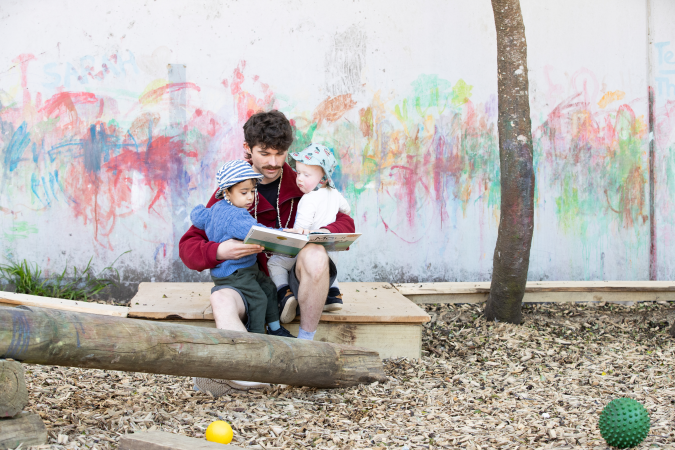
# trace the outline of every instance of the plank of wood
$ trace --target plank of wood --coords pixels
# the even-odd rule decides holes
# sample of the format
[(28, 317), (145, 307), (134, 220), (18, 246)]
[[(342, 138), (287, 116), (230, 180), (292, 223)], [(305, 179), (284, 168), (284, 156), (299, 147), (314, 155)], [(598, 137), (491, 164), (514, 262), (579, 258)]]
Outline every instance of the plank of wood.
[[(665, 292), (619, 292), (603, 291), (593, 292), (563, 291), (559, 292), (553, 291), (546, 291), (542, 292), (526, 292), (523, 298), (523, 303), (542, 303), (551, 302), (558, 303), (607, 302), (611, 303), (628, 302), (669, 301), (675, 300), (675, 293)], [(483, 303), (487, 300), (488, 294), (480, 293), (470, 294), (466, 293), (460, 294), (441, 294), (419, 295), (408, 295), (407, 298), (418, 304), (436, 304)]]
[[(636, 292), (675, 292), (675, 282), (671, 281), (527, 281), (526, 292)], [(490, 293), (490, 282), (433, 282), (431, 283), (393, 283), (394, 287), (405, 296), (414, 295), (459, 294)]]
[(340, 289), (343, 295), (343, 309), (332, 313), (322, 313), (321, 322), (330, 323), (338, 322), (345, 323), (427, 323), (431, 317), (423, 310), (402, 295), (388, 283), (376, 282), (361, 282), (359, 283), (340, 283)]
[(144, 282), (139, 284), (138, 292), (130, 301), (130, 309), (128, 317), (156, 319), (180, 319), (195, 320), (214, 319), (210, 307), (210, 293), (213, 283), (206, 282), (198, 283), (156, 283)]
[(122, 317), (127, 317), (129, 308), (120, 306), (107, 305), (89, 302), (63, 299), (0, 291), (0, 305), (7, 306), (17, 306), (21, 305), (55, 309), (61, 310)]
[[(422, 324), (378, 324), (368, 323), (364, 324), (344, 323), (320, 323), (314, 341), (320, 341), (366, 348), (378, 352), (382, 359), (404, 357), (413, 358), (421, 358)], [(203, 320), (161, 320), (161, 322), (174, 323), (210, 328), (215, 328), (215, 322)], [(298, 323), (283, 324), (293, 335), (297, 336), (299, 327)]]
[(147, 432), (137, 432), (133, 434), (125, 435), (120, 438), (119, 445), (119, 450), (242, 450), (244, 448), (228, 444), (221, 444), (207, 441), (206, 439), (191, 438), (183, 435), (170, 433), (161, 431), (149, 431)]
[(169, 375), (232, 379), (325, 388), (345, 387), (386, 380), (381, 360), (376, 352), (363, 348), (233, 331), (163, 323), (157, 321), (122, 318), (41, 308), (24, 309), (0, 307), (0, 357), (11, 358), (24, 363), (165, 374)]
[(23, 410), (28, 402), (28, 395), (25, 380), (24, 371), (21, 363), (12, 360), (0, 359), (0, 418), (6, 418), (13, 417)]
[(438, 293), (438, 294), (407, 295), (405, 297), (417, 304), (431, 304), (460, 303), (477, 304), (486, 302), (489, 294), (485, 293), (471, 293), (449, 294)]
[(26, 449), (30, 446), (35, 446), (47, 444), (47, 430), (41, 418), (36, 414), (24, 412), (13, 418), (0, 420), (0, 450), (16, 449), (20, 445)]
[[(406, 358), (417, 359), (421, 358), (422, 331), (424, 327), (420, 324), (383, 324), (367, 323), (363, 324), (345, 323), (327, 323), (319, 325), (314, 339), (318, 341), (329, 342), (366, 348), (377, 351), (382, 359), (406, 357)], [(292, 334), (297, 336), (299, 329), (299, 323), (283, 324)]]
[[(388, 283), (373, 282), (369, 283), (340, 283), (344, 305), (342, 310), (322, 314), (320, 323), (426, 323), (431, 319), (427, 313), (402, 295)], [(137, 294), (131, 301), (129, 317), (155, 319), (172, 319), (205, 320), (213, 319), (209, 299), (212, 283), (141, 283)]]

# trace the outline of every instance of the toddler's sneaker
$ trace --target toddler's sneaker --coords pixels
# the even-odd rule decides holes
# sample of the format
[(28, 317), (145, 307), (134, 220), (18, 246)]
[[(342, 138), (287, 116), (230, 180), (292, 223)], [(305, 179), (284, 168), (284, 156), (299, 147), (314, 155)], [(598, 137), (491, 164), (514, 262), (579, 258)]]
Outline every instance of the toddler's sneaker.
[(289, 331), (282, 326), (277, 330), (275, 331), (271, 330), (268, 326), (267, 330), (267, 334), (270, 335), (281, 337), (294, 338), (296, 338), (296, 336), (292, 335)]
[(342, 295), (339, 289), (340, 288), (332, 287), (329, 290), (325, 305), (324, 304), (323, 311), (326, 312), (331, 312), (341, 310), (343, 306)]
[(280, 323), (288, 323), (292, 322), (295, 318), (297, 314), (298, 310), (298, 302), (290, 289), (286, 287), (278, 291), (279, 304), (280, 318)]
[(228, 380), (207, 378), (193, 377), (194, 391), (209, 392), (216, 398), (227, 394), (233, 391), (243, 392), (254, 389), (261, 389), (271, 386), (267, 383), (233, 380)]

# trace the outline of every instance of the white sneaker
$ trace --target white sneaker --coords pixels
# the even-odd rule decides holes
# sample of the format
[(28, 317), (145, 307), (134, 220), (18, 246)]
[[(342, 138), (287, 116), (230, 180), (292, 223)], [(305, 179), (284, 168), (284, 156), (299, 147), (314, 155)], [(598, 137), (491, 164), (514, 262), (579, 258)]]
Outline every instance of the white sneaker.
[(233, 391), (246, 391), (254, 389), (261, 389), (271, 386), (267, 383), (233, 380), (227, 380), (207, 378), (201, 378), (193, 377), (194, 387), (195, 391), (208, 392), (215, 397), (219, 397), (227, 394)]
[(280, 322), (284, 324), (289, 323), (293, 321), (297, 315), (298, 305), (298, 301), (292, 293), (290, 289), (288, 289), (286, 295), (282, 300), (279, 305), (280, 315)]

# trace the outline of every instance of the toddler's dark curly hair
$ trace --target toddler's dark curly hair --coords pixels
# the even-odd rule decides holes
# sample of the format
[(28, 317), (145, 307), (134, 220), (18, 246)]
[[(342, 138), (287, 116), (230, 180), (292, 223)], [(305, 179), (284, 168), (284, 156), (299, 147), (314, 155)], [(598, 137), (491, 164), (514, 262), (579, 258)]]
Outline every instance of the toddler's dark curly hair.
[(257, 145), (264, 149), (268, 148), (285, 152), (291, 145), (293, 141), (293, 130), (289, 121), (283, 113), (277, 110), (272, 110), (268, 112), (260, 112), (251, 116), (243, 126), (245, 141), (251, 149)]

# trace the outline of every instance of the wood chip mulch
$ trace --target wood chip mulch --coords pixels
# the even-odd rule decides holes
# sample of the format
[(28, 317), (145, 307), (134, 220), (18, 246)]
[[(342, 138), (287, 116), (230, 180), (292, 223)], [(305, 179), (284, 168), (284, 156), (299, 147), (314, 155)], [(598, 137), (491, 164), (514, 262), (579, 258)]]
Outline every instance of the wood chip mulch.
[(651, 433), (638, 448), (675, 448), (675, 340), (668, 335), (668, 325), (675, 320), (675, 303), (643, 303), (635, 306), (563, 304), (525, 305), (523, 326), (485, 322), (480, 305), (426, 305), (433, 320), (425, 326), (422, 360), (385, 360), (388, 383), (334, 390), (288, 387), (215, 398), (194, 391), (189, 378), (146, 374), (26, 365), (31, 411), (38, 413), (47, 425), (52, 449), (115, 449), (121, 435), (139, 430), (158, 429), (202, 438), (209, 423), (220, 418), (232, 424), (235, 435), (233, 445), (256, 449), (305, 448), (330, 449), (374, 448), (417, 449), (458, 448), (478, 449), (607, 448), (598, 431), (598, 414), (611, 399), (626, 396), (642, 402), (651, 416)]

